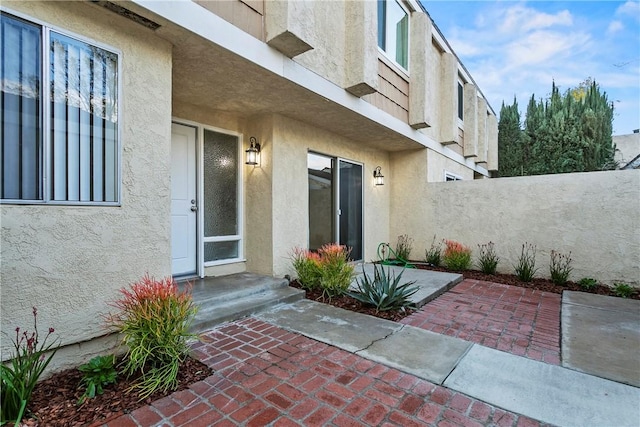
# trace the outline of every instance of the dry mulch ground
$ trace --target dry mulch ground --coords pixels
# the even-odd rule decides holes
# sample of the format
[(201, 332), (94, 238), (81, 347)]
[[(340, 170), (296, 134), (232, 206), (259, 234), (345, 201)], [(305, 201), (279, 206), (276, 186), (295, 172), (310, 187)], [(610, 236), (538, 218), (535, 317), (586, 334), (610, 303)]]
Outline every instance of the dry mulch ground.
[[(167, 395), (172, 392), (159, 392), (146, 399), (141, 401), (135, 393), (127, 393), (126, 390), (133, 384), (133, 379), (119, 377), (117, 383), (106, 387), (104, 394), (86, 401), (81, 405), (76, 404), (84, 391), (80, 386), (81, 374), (77, 369), (71, 369), (55, 374), (37, 385), (28, 408), (31, 418), (24, 420), (23, 424), (27, 426), (97, 426)], [(458, 271), (466, 278), (504, 284), (560, 294), (565, 290), (584, 291), (578, 284), (570, 282), (565, 286), (554, 285), (550, 280), (537, 278), (530, 282), (521, 282), (515, 275), (505, 274), (488, 275), (477, 271)], [(337, 297), (330, 300), (323, 299), (321, 291), (307, 291), (307, 299), (325, 302), (334, 306), (398, 322), (412, 311), (377, 312), (373, 309), (348, 296)], [(185, 389), (191, 384), (204, 379), (212, 374), (209, 368), (195, 359), (189, 359), (180, 369), (178, 390)], [(599, 285), (588, 292), (597, 294), (615, 296), (614, 291), (608, 287)], [(420, 268), (441, 271), (449, 271), (441, 268), (418, 266)], [(637, 291), (631, 298), (640, 299)], [(299, 287), (298, 283), (294, 281), (290, 286)]]
[(181, 367), (178, 376), (179, 385), (177, 389), (164, 392), (160, 391), (141, 401), (136, 392), (127, 392), (135, 379), (119, 376), (116, 384), (106, 386), (103, 394), (87, 400), (79, 406), (77, 402), (85, 391), (80, 385), (82, 373), (76, 369), (70, 369), (57, 373), (38, 384), (35, 389), (28, 407), (30, 418), (23, 421), (24, 426), (94, 426), (101, 425), (109, 420), (130, 412), (176, 391), (186, 389), (189, 385), (202, 380), (210, 376), (212, 372), (207, 366), (192, 358), (188, 358)]

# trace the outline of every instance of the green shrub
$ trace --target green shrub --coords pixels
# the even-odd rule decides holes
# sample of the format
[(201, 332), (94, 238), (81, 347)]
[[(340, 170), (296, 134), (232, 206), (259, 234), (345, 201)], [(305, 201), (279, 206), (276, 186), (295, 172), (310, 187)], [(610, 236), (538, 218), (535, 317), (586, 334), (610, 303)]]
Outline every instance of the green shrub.
[(131, 285), (129, 289), (121, 289), (122, 298), (111, 304), (120, 311), (107, 317), (107, 323), (123, 336), (122, 342), (128, 349), (124, 359), (123, 373), (128, 376), (140, 371), (141, 377), (130, 390), (138, 390), (141, 401), (157, 390), (166, 391), (178, 387), (177, 376), (179, 368), (186, 358), (189, 351), (187, 340), (195, 336), (187, 331), (197, 311), (189, 291), (179, 292), (176, 282), (170, 277), (158, 281), (146, 274), (142, 280)]
[(573, 269), (571, 266), (572, 259), (571, 258), (571, 252), (567, 255), (562, 254), (558, 252), (552, 250), (550, 256), (550, 273), (552, 282), (557, 285), (564, 286), (567, 282), (570, 274)]
[(480, 269), (483, 273), (490, 274), (495, 274), (499, 260), (499, 257), (496, 255), (494, 245), (491, 241), (487, 244), (478, 245), (479, 248), (478, 265)]
[(349, 286), (353, 277), (354, 267), (349, 261), (350, 250), (345, 246), (334, 244), (325, 244), (319, 249), (317, 253), (305, 249), (295, 248), (291, 256), (293, 266), (296, 271), (301, 286), (306, 289), (318, 289), (322, 290), (322, 298), (331, 298), (345, 293)]
[(413, 246), (413, 239), (406, 234), (404, 235), (398, 236), (397, 242), (395, 250), (396, 258), (407, 262), (410, 258), (410, 254), (412, 250)]
[(471, 249), (457, 242), (449, 240), (445, 240), (445, 244), (446, 246), (442, 260), (445, 267), (451, 270), (468, 270), (471, 265)]
[(597, 283), (596, 279), (590, 278), (584, 278), (579, 281), (578, 280), (578, 285), (583, 289), (588, 291), (596, 287)]
[(365, 304), (376, 307), (376, 311), (401, 310), (413, 307), (413, 304), (409, 298), (418, 291), (419, 287), (409, 287), (416, 282), (408, 282), (400, 285), (401, 278), (404, 270), (397, 275), (390, 273), (390, 269), (385, 270), (381, 265), (379, 270), (378, 266), (374, 263), (374, 274), (373, 281), (363, 270), (363, 277), (358, 279), (357, 286), (357, 290), (348, 292), (348, 295)]
[(319, 288), (320, 284), (321, 269), (320, 264), (320, 258), (319, 254), (300, 248), (295, 248), (291, 256), (293, 265), (297, 275), (298, 280), (303, 289), (310, 289), (308, 290)]
[(78, 370), (84, 374), (81, 383), (86, 389), (77, 404), (82, 404), (87, 398), (91, 399), (98, 395), (103, 394), (105, 386), (116, 382), (117, 372), (114, 366), (115, 360), (115, 355), (109, 355), (105, 356), (97, 356), (93, 358), (87, 363), (80, 366)]
[(436, 244), (436, 236), (434, 236), (433, 240), (429, 249), (426, 250), (425, 255), (425, 261), (430, 264), (436, 267), (440, 266), (442, 262), (442, 241), (438, 241)]
[(525, 282), (528, 282), (532, 280), (537, 270), (535, 266), (536, 247), (533, 245), (525, 242), (522, 247), (521, 255), (520, 256), (518, 262), (514, 267), (515, 273), (519, 279)]
[(353, 277), (354, 267), (349, 261), (350, 250), (344, 246), (336, 244), (325, 244), (320, 248), (318, 252), (320, 259), (320, 271), (319, 286), (322, 291), (323, 298), (332, 298), (344, 294), (350, 286)]
[(614, 284), (614, 291), (616, 295), (617, 296), (623, 298), (627, 298), (631, 296), (635, 293), (635, 289), (629, 285), (622, 283), (618, 283)]
[(37, 310), (34, 306), (32, 310), (33, 315), (34, 329), (31, 333), (27, 330), (21, 331), (19, 327), (15, 328), (16, 337), (12, 341), (15, 353), (8, 364), (0, 363), (0, 425), (11, 422), (20, 425), (33, 391), (41, 375), (55, 355), (57, 348), (53, 348), (56, 340), (47, 344), (47, 340), (54, 331), (51, 327), (41, 343), (37, 327)]

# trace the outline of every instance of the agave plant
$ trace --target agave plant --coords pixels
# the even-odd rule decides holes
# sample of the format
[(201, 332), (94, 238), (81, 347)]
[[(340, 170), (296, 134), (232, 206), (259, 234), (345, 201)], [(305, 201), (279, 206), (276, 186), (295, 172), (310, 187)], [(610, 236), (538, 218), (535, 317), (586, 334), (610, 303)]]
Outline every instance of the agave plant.
[(382, 266), (378, 269), (378, 265), (374, 264), (374, 275), (373, 280), (363, 270), (363, 277), (358, 279), (357, 284), (357, 290), (347, 292), (348, 295), (365, 304), (375, 306), (377, 311), (386, 311), (410, 308), (414, 308), (414, 304), (408, 299), (419, 290), (417, 286), (411, 287), (416, 281), (408, 282), (400, 285), (400, 283), (404, 270), (396, 276), (390, 269), (385, 270)]

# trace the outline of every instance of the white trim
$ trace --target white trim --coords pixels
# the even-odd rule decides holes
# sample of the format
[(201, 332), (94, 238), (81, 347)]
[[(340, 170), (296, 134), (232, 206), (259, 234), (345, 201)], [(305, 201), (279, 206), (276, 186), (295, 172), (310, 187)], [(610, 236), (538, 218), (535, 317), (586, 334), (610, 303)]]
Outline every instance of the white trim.
[[(444, 170), (444, 181), (446, 182), (457, 181), (461, 181), (464, 179), (459, 175), (455, 174), (446, 170)], [(452, 179), (447, 179), (450, 178)]]
[(388, 56), (387, 53), (378, 46), (379, 59), (382, 60), (385, 64), (391, 68), (396, 72), (400, 73), (403, 78), (409, 83), (410, 78), (408, 70), (407, 70), (395, 61)]

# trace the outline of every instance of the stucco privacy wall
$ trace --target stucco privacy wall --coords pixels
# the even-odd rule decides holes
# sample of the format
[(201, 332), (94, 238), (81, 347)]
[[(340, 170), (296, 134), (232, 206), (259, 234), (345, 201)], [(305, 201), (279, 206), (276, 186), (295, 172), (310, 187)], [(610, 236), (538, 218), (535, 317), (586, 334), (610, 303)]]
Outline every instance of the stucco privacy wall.
[[(37, 305), (41, 330), (53, 326), (63, 345), (88, 340), (104, 333), (100, 315), (109, 310), (105, 302), (117, 298), (119, 289), (142, 277), (146, 271), (159, 278), (171, 274), (170, 224), (171, 46), (148, 30), (111, 13), (95, 13), (97, 6), (77, 1), (71, 6), (57, 2), (4, 2), (1, 6), (120, 50), (122, 92), (120, 108), (122, 194), (120, 207), (32, 205), (1, 205), (0, 210), (2, 226), (1, 265), (1, 330), (10, 334), (17, 327), (32, 327), (31, 307)], [(59, 365), (76, 365), (79, 361), (57, 356), (53, 361)], [(9, 358), (10, 341), (2, 338), (2, 359)], [(81, 354), (89, 355), (91, 343), (84, 346)]]
[(311, 151), (341, 158), (363, 164), (363, 182), (364, 194), (363, 198), (364, 226), (364, 260), (374, 259), (377, 243), (388, 240), (389, 208), (389, 200), (390, 188), (386, 185), (376, 187), (373, 183), (373, 170), (377, 165), (381, 167), (386, 180), (394, 180), (389, 166), (388, 153), (373, 149), (331, 133), (282, 116), (276, 115), (273, 119), (272, 176), (273, 202), (273, 275), (293, 274), (289, 254), (294, 247), (308, 247), (308, 182), (307, 153)]
[[(416, 241), (414, 254), (422, 256), (434, 235), (458, 241), (472, 248), (476, 260), (478, 244), (494, 242), (500, 259), (499, 272), (512, 272), (524, 242), (535, 244), (538, 250), (536, 260), (540, 276), (549, 277), (550, 250), (555, 250), (564, 253), (572, 252), (573, 265), (572, 280), (591, 277), (608, 284), (619, 282), (640, 285), (640, 174), (640, 170), (615, 171), (565, 174), (428, 184), (423, 194), (415, 194), (415, 199), (424, 198), (426, 202), (402, 208), (420, 212), (420, 221), (412, 221), (407, 231)], [(400, 206), (392, 206), (392, 222), (397, 223), (395, 213)]]

